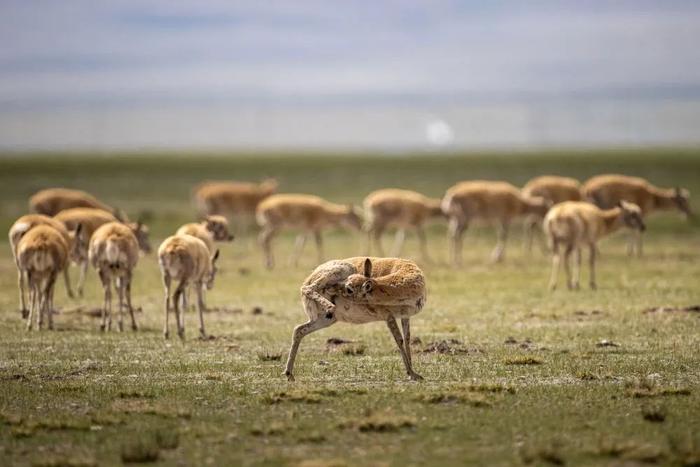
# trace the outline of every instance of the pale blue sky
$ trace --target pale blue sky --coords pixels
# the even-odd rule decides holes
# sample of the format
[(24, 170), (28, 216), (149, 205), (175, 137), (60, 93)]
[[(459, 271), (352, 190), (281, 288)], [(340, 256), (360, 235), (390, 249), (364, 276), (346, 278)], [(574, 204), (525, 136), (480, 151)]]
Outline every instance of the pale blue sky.
[[(40, 126), (69, 112), (92, 112), (81, 117), (84, 121), (107, 115), (90, 136), (92, 146), (120, 129), (117, 112), (161, 112), (167, 109), (215, 108), (220, 112), (285, 110), (302, 109), (319, 119), (328, 106), (351, 120), (353, 108), (364, 112), (376, 107), (397, 115), (404, 106), (427, 114), (426, 118), (443, 118), (445, 107), (485, 105), (512, 106), (566, 100), (647, 100), (698, 101), (700, 95), (700, 1), (418, 1), (250, 1), (66, 1), (0, 0), (0, 118), (17, 132), (0, 131), (0, 146), (22, 146), (34, 123), (50, 144), (50, 130)], [(204, 140), (212, 145), (236, 146), (236, 140), (209, 135)], [(275, 114), (282, 134), (292, 131), (282, 114)], [(196, 125), (197, 119), (191, 117), (180, 125)], [(255, 139), (246, 138), (242, 145), (256, 145)], [(459, 131), (459, 120), (448, 123)], [(313, 133), (303, 140), (313, 145)]]

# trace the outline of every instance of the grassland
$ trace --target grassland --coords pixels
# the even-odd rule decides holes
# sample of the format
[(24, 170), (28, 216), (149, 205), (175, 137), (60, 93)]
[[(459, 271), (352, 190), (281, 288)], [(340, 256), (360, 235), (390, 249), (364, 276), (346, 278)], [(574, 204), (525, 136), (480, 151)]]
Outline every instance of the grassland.
[[(83, 301), (70, 302), (61, 283), (57, 287), (57, 332), (25, 333), (17, 311), (16, 276), (6, 241), (0, 248), (0, 457), (5, 465), (118, 465), (125, 462), (195, 465), (464, 465), (560, 464), (579, 465), (659, 464), (698, 465), (700, 456), (700, 314), (696, 311), (644, 311), (655, 307), (682, 307), (700, 304), (700, 224), (683, 222), (677, 214), (662, 214), (649, 220), (644, 259), (628, 259), (624, 253), (624, 237), (618, 235), (602, 243), (598, 291), (545, 291), (549, 261), (541, 254), (526, 255), (515, 231), (504, 264), (490, 265), (487, 255), (495, 240), (489, 228), (469, 231), (464, 267), (456, 271), (446, 265), (445, 227), (439, 223), (430, 229), (430, 246), (437, 264), (423, 265), (429, 284), (428, 306), (413, 321), (415, 369), (426, 378), (422, 383), (407, 383), (398, 354), (385, 326), (379, 323), (361, 326), (338, 325), (309, 336), (303, 341), (293, 384), (280, 377), (293, 325), (304, 321), (298, 298), (298, 285), (316, 264), (312, 248), (296, 270), (284, 264), (294, 238), (287, 234), (275, 245), (281, 268), (265, 272), (259, 252), (236, 243), (222, 247), (222, 270), (208, 303), (216, 309), (204, 316), (213, 340), (197, 341), (195, 314), (187, 314), (187, 342), (162, 340), (161, 282), (154, 257), (144, 257), (137, 269), (134, 295), (141, 331), (99, 334), (97, 320), (88, 312), (100, 303), (100, 291), (92, 271)], [(337, 201), (359, 203), (366, 192), (384, 186), (405, 186), (438, 196), (457, 179), (500, 178), (519, 184), (540, 173), (561, 173), (583, 178), (605, 171), (639, 174), (667, 186), (688, 186), (700, 207), (700, 150), (650, 150), (528, 154), (417, 155), (408, 157), (166, 154), (97, 156), (79, 155), (29, 155), (0, 157), (0, 225), (5, 230), (26, 208), (26, 197), (41, 187), (63, 185), (84, 188), (131, 214), (149, 213), (155, 243), (194, 215), (188, 198), (191, 185), (206, 178), (256, 179), (276, 175), (284, 192), (315, 192)], [(328, 236), (328, 257), (347, 257), (361, 252), (363, 241), (358, 234), (331, 232)], [(327, 346), (331, 336), (351, 340), (350, 344)], [(415, 239), (408, 237), (407, 255), (418, 255)]]

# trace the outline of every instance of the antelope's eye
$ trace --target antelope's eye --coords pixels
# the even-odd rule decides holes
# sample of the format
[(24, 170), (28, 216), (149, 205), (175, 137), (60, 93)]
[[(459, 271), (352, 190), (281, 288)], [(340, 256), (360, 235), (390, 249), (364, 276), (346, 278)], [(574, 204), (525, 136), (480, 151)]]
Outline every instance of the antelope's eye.
[(354, 291), (352, 287), (351, 286), (347, 286), (346, 285), (345, 290), (347, 294), (352, 294)]

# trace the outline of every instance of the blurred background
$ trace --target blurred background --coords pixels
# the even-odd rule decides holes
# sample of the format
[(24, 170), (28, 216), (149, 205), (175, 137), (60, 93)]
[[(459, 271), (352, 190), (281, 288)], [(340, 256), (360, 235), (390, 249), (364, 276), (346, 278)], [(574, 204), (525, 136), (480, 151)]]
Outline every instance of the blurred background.
[(700, 2), (659, 0), (585, 1), (452, 1), (430, 0), (333, 2), (319, 1), (63, 1), (3, 0), (0, 9), (0, 150), (50, 150), (233, 149), (333, 149), (384, 151), (513, 148), (644, 146), (689, 146), (700, 142)]

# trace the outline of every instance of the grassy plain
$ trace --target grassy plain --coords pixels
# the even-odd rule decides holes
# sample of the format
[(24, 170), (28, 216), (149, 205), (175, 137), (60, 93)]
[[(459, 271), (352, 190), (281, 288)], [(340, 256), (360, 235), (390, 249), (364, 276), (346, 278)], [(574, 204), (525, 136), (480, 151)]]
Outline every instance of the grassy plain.
[[(5, 465), (109, 465), (148, 461), (172, 465), (496, 465), (529, 464), (611, 465), (648, 463), (697, 466), (700, 461), (700, 315), (698, 311), (644, 311), (650, 308), (700, 305), (700, 226), (670, 212), (649, 219), (644, 259), (628, 259), (624, 253), (624, 236), (617, 235), (600, 244), (599, 291), (545, 291), (549, 261), (542, 253), (524, 254), (518, 229), (513, 233), (504, 264), (490, 264), (487, 257), (496, 237), (488, 227), (467, 232), (464, 268), (456, 270), (446, 265), (445, 225), (435, 224), (428, 233), (435, 264), (423, 265), (429, 284), (428, 305), (413, 322), (415, 369), (426, 378), (421, 384), (406, 381), (398, 354), (384, 324), (338, 325), (309, 336), (302, 343), (293, 384), (280, 377), (293, 326), (305, 320), (298, 298), (298, 285), (316, 264), (312, 244), (298, 269), (285, 265), (294, 237), (285, 234), (275, 245), (280, 269), (264, 271), (259, 251), (241, 243), (222, 246), (222, 271), (208, 301), (216, 309), (204, 316), (213, 340), (196, 340), (196, 314), (187, 314), (187, 342), (162, 340), (162, 286), (154, 257), (143, 257), (133, 285), (141, 331), (99, 334), (97, 320), (88, 313), (101, 302), (95, 273), (91, 271), (84, 300), (69, 302), (62, 284), (57, 284), (57, 332), (25, 332), (17, 311), (16, 276), (6, 239), (0, 247), (0, 457)], [(46, 186), (80, 186), (134, 216), (148, 213), (155, 244), (194, 215), (188, 196), (192, 185), (204, 179), (253, 179), (276, 176), (283, 192), (314, 192), (336, 201), (360, 203), (364, 195), (377, 187), (404, 186), (439, 197), (454, 181), (473, 178), (505, 179), (517, 184), (544, 172), (584, 178), (603, 171), (643, 175), (664, 186), (688, 186), (700, 208), (700, 150), (665, 150), (399, 156), (234, 154), (21, 155), (0, 157), (0, 225), (6, 232), (14, 218), (25, 212), (27, 196)], [(327, 256), (340, 258), (362, 253), (364, 238), (340, 231), (327, 234)], [(406, 255), (417, 256), (416, 238), (408, 237)], [(334, 347), (325, 344), (333, 336), (354, 342)]]

